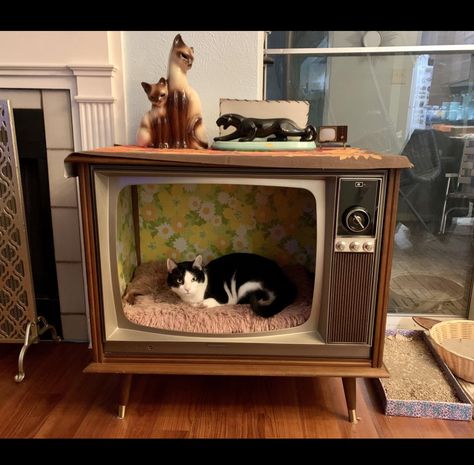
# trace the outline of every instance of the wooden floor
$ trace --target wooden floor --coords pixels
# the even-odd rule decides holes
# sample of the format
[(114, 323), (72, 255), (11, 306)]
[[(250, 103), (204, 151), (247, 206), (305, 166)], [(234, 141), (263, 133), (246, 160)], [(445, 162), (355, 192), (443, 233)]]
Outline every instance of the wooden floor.
[(360, 421), (355, 425), (348, 423), (341, 379), (335, 378), (282, 378), (183, 376), (135, 376), (126, 418), (122, 421), (116, 417), (116, 398), (119, 380), (118, 375), (83, 374), (82, 370), (89, 361), (90, 353), (85, 344), (43, 342), (30, 348), (25, 360), (26, 378), (21, 384), (15, 383), (13, 377), (16, 373), (20, 345), (0, 344), (0, 438), (380, 438), (474, 438), (474, 422), (385, 416), (370, 382), (358, 380), (358, 414)]

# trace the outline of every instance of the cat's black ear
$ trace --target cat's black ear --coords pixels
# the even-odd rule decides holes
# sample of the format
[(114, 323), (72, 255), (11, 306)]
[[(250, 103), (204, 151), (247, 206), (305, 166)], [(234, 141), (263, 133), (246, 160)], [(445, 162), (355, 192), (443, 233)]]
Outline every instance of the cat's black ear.
[(177, 269), (177, 264), (171, 259), (168, 258), (167, 261), (167, 268), (169, 273), (171, 273), (176, 267)]
[(197, 269), (202, 270), (202, 255), (198, 255), (195, 259), (192, 266)]
[(150, 84), (145, 82), (141, 82), (141, 84), (143, 88), (147, 95), (149, 95), (149, 94), (151, 90), (151, 86)]
[(163, 77), (161, 77), (159, 81), (158, 82), (158, 83), (163, 85), (167, 85), (167, 80)]

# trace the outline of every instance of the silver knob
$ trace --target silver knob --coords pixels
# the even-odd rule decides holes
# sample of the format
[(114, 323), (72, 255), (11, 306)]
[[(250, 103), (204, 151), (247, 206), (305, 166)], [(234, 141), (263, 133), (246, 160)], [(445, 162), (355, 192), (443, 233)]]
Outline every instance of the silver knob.
[(349, 246), (350, 250), (355, 252), (356, 251), (360, 250), (361, 244), (359, 242), (355, 241), (353, 242), (351, 242)]
[(336, 250), (339, 251), (344, 251), (346, 248), (346, 242), (344, 241), (337, 241), (335, 245)]
[(365, 242), (363, 245), (363, 247), (364, 251), (368, 252), (372, 252), (374, 249), (374, 244), (371, 242)]

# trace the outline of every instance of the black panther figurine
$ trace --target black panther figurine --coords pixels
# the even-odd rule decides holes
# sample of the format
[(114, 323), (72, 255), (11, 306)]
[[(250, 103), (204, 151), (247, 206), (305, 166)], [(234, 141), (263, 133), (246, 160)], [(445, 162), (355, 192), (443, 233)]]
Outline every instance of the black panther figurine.
[(312, 141), (316, 139), (316, 130), (314, 126), (308, 125), (303, 129), (297, 126), (292, 120), (285, 118), (271, 118), (265, 119), (246, 117), (236, 114), (229, 113), (221, 116), (217, 119), (216, 124), (226, 129), (230, 126), (236, 127), (236, 131), (228, 135), (213, 138), (216, 141), (229, 141), (239, 138), (239, 141), (251, 141), (256, 138), (264, 138), (274, 134), (275, 137), (267, 139), (269, 141), (286, 141), (288, 136), (301, 136), (300, 141)]

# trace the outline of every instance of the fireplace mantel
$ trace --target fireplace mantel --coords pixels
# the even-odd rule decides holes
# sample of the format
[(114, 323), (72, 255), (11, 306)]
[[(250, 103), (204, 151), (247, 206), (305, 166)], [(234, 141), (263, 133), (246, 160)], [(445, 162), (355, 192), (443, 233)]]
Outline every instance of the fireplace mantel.
[(74, 143), (75, 149), (85, 150), (100, 146), (106, 146), (116, 144), (117, 126), (121, 124), (117, 119), (117, 112), (115, 108), (117, 99), (113, 94), (113, 88), (112, 81), (117, 69), (113, 64), (68, 64), (64, 65), (52, 64), (0, 64), (0, 88), (13, 89), (66, 89), (70, 91), (73, 126)]

